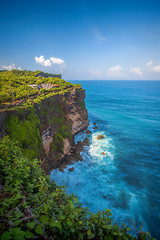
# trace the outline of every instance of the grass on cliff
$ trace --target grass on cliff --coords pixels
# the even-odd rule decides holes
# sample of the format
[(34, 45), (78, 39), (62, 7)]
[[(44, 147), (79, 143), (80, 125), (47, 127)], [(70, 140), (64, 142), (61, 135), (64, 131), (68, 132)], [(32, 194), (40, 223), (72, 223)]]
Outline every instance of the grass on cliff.
[[(58, 93), (62, 94), (64, 92), (69, 90), (69, 88), (77, 87), (80, 88), (81, 86), (77, 84), (78, 85), (73, 85), (73, 84), (57, 77), (59, 75), (55, 75), (55, 77), (46, 77), (51, 75), (38, 71), (27, 71), (13, 70), (11, 71), (0, 71), (0, 104), (5, 106), (4, 107), (4, 108), (9, 107), (13, 107), (15, 102), (17, 101), (17, 104), (26, 105), (32, 104), (32, 102), (39, 102), (44, 99), (44, 98), (50, 94), (51, 95)], [(47, 83), (56, 84), (58, 85), (58, 87), (48, 90), (42, 88), (39, 90), (33, 88), (27, 85), (30, 84), (34, 84), (39, 85), (43, 83)], [(32, 101), (27, 101), (28, 97)]]
[(39, 239), (54, 240), (52, 239), (64, 240), (93, 239), (98, 240), (103, 239), (107, 240), (122, 239), (126, 240), (131, 239), (135, 239), (139, 240), (146, 239), (152, 239), (148, 233), (139, 232), (136, 236), (132, 236), (129, 229), (124, 226), (120, 227), (115, 223), (113, 222), (110, 210), (106, 210), (95, 213), (90, 213), (87, 209), (82, 207), (78, 202), (77, 198), (72, 195), (68, 195), (63, 188), (50, 181), (48, 176), (44, 175), (36, 158), (31, 161), (24, 157), (20, 149), (15, 142), (9, 139), (9, 137), (5, 137), (0, 143), (0, 161), (1, 191), (0, 195), (1, 201), (0, 211), (1, 219), (1, 225), (0, 232), (1, 240), (10, 240)]

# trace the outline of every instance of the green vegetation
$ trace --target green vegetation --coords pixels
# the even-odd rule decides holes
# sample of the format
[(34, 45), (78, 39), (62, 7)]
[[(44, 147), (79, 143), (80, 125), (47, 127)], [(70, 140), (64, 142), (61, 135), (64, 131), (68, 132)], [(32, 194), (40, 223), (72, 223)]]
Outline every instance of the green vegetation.
[[(11, 71), (1, 71), (0, 74), (0, 100), (1, 108), (20, 106), (24, 107), (29, 105), (32, 104), (41, 102), (44, 99), (55, 94), (62, 94), (65, 92), (70, 91), (71, 88), (77, 88), (77, 89), (81, 88), (81, 84), (73, 85), (72, 83), (64, 81), (64, 80), (57, 77), (58, 75), (60, 78), (60, 75), (49, 74), (38, 71), (27, 71), (13, 70)], [(40, 85), (43, 83), (49, 83), (53, 85), (55, 84), (59, 85), (54, 88), (47, 90), (43, 88), (39, 89), (33, 88), (27, 85), (31, 84)], [(48, 76), (53, 76), (51, 77), (46, 77)]]
[(52, 153), (55, 155), (59, 152), (63, 153), (64, 144), (63, 142), (63, 138), (71, 138), (71, 129), (69, 121), (66, 119), (66, 115), (63, 109), (63, 100), (59, 99), (59, 104), (53, 105), (52, 101), (45, 102), (39, 105), (41, 110), (36, 114), (36, 108), (33, 106), (28, 107), (25, 111), (20, 110), (12, 112), (12, 111), (9, 112), (5, 121), (6, 131), (12, 140), (16, 141), (19, 146), (22, 150), (24, 156), (31, 160), (36, 157), (38, 157), (39, 152), (42, 148), (42, 143), (40, 135), (40, 129), (43, 129), (43, 122), (45, 119), (45, 127), (47, 128), (53, 124), (56, 131), (51, 148)]
[[(5, 121), (6, 130), (11, 139), (18, 142), (19, 145), (22, 149), (24, 156), (31, 160), (39, 155), (38, 154), (42, 146), (40, 134), (40, 129), (42, 129), (44, 115), (48, 126), (54, 124), (57, 133), (54, 137), (54, 140), (52, 144), (52, 153), (63, 152), (63, 138), (71, 138), (71, 133), (70, 124), (66, 117), (62, 107), (65, 101), (57, 105), (53, 106), (53, 103), (49, 101), (47, 105), (42, 103), (45, 98), (46, 101), (49, 97), (64, 94), (62, 93), (70, 91), (74, 88), (80, 89), (81, 85), (74, 86), (74, 85), (59, 78), (54, 78), (59, 75), (53, 75), (54, 77), (46, 77), (52, 75), (38, 71), (33, 72), (31, 71), (25, 71), (13, 70), (11, 71), (0, 71), (0, 99), (1, 109), (11, 109), (10, 115), (8, 111), (7, 117)], [(57, 84), (57, 87), (47, 90), (43, 88), (37, 90), (27, 85), (32, 84), (40, 85), (43, 83)], [(36, 103), (40, 106), (40, 110), (37, 114), (35, 107)]]
[[(0, 184), (1, 188), (0, 196), (1, 202), (0, 209), (1, 221), (0, 232), (1, 240), (8, 240), (41, 239), (50, 240), (54, 239), (63, 240), (78, 240), (82, 239), (109, 240), (125, 240), (129, 239), (146, 240), (152, 239), (148, 233), (138, 232), (135, 236), (131, 235), (131, 231), (125, 226), (119, 227), (112, 219), (110, 210), (98, 211), (97, 214), (89, 212), (88, 208), (83, 208), (76, 198), (72, 195), (68, 195), (63, 187), (57, 186), (54, 182), (50, 182), (49, 177), (44, 174), (40, 166), (40, 162), (36, 158), (42, 149), (42, 145), (40, 132), (52, 126), (54, 131), (53, 141), (51, 145), (52, 158), (56, 158), (58, 152), (63, 153), (63, 138), (71, 138), (71, 128), (69, 120), (66, 119), (65, 106), (66, 102), (63, 96), (59, 96), (76, 88), (79, 92), (81, 88), (80, 84), (72, 84), (60, 79), (38, 71), (33, 72), (27, 71), (11, 70), (13, 71), (0, 71), (0, 98), (1, 110), (8, 109), (5, 121), (6, 133), (9, 135), (0, 141), (0, 174), (1, 180)], [(39, 85), (45, 83), (58, 84), (55, 88), (48, 90), (42, 88), (38, 90), (27, 85), (32, 84)], [(78, 102), (81, 110), (85, 109), (84, 102)], [(53, 105), (53, 100), (49, 97), (53, 97), (56, 104)]]
[(145, 239), (147, 240), (152, 239), (148, 233), (139, 232), (136, 236), (132, 236), (129, 229), (124, 226), (120, 228), (112, 219), (110, 210), (106, 210), (102, 212), (94, 213), (90, 213), (87, 209), (82, 207), (74, 196), (66, 194), (63, 188), (50, 181), (48, 176), (44, 175), (39, 165), (38, 160), (34, 159), (31, 161), (24, 157), (20, 149), (9, 137), (5, 137), (0, 143), (0, 164), (1, 186), (1, 191), (0, 195), (1, 201), (0, 213), (1, 217), (1, 228), (0, 230), (1, 240), (7, 240), (11, 239), (15, 240), (34, 239), (57, 239), (61, 240), (70, 239), (76, 240), (81, 239), (94, 239), (96, 240), (103, 239), (107, 240), (134, 239), (140, 240)]
[(18, 143), (22, 150), (24, 155), (30, 160), (38, 156), (39, 151), (42, 145), (41, 141), (40, 132), (39, 134), (40, 121), (38, 117), (35, 113), (35, 108), (33, 107), (29, 107), (26, 111), (26, 112), (21, 111), (17, 111), (16, 113), (8, 115), (5, 122), (7, 133), (10, 137), (12, 139)]

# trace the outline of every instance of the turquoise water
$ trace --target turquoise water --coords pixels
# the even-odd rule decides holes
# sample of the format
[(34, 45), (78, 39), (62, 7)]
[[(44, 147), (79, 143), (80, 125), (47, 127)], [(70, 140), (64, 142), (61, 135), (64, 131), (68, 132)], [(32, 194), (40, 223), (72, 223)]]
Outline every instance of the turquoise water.
[[(67, 187), (67, 192), (73, 193), (78, 197), (80, 202), (94, 212), (107, 208), (111, 209), (115, 221), (123, 222), (131, 226), (135, 232), (142, 226), (144, 231), (149, 231), (153, 236), (160, 240), (160, 81), (78, 81), (86, 91), (86, 105), (88, 112), (90, 124), (89, 128), (93, 133), (87, 136), (83, 133), (76, 134), (76, 142), (89, 136), (90, 142), (90, 146), (86, 146), (82, 154), (84, 161), (73, 164), (74, 170), (73, 172), (68, 171), (69, 166), (62, 172), (56, 171), (52, 171), (51, 176), (57, 183)], [(96, 139), (97, 134), (102, 134), (106, 137), (100, 141)], [(98, 126), (98, 130), (93, 130), (93, 124), (94, 120)], [(106, 155), (101, 155), (104, 151)]]

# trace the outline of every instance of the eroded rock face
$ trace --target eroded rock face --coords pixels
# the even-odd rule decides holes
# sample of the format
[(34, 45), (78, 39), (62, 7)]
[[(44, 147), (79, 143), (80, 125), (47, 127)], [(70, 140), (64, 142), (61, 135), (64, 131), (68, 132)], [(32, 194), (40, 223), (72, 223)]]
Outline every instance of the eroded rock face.
[(69, 94), (65, 94), (65, 95), (67, 98), (67, 103), (69, 106), (69, 113), (68, 117), (71, 123), (71, 131), (72, 135), (74, 135), (84, 130), (86, 130), (89, 124), (88, 116), (87, 111), (85, 107), (84, 99), (85, 97), (85, 91), (81, 89), (82, 90), (77, 91), (73, 91)]
[(70, 155), (71, 153), (71, 145), (68, 138), (64, 138), (63, 140), (64, 146), (64, 154)]
[[(60, 96), (56, 96), (49, 100), (46, 100), (46, 103), (44, 103), (44, 107), (50, 105), (52, 106), (60, 104), (67, 122), (71, 123), (70, 124), (71, 135), (70, 138), (63, 138), (63, 153), (56, 153), (52, 152), (51, 146), (55, 144), (55, 136), (60, 126), (57, 128), (54, 124), (54, 119), (52, 124), (47, 127), (46, 124), (45, 130), (41, 134), (42, 138), (43, 146), (45, 153), (43, 164), (43, 168), (48, 172), (54, 168), (60, 168), (64, 166), (71, 161), (77, 161), (76, 159), (81, 160), (80, 153), (83, 149), (84, 145), (88, 145), (88, 139), (86, 139), (82, 146), (75, 146), (74, 139), (74, 135), (82, 131), (87, 129), (89, 124), (87, 111), (85, 108), (84, 97), (85, 99), (85, 91), (81, 89), (77, 90), (74, 90), (70, 92), (65, 93)], [(55, 118), (55, 113), (50, 113), (49, 119)], [(45, 121), (45, 116), (41, 118), (44, 126), (46, 121)], [(45, 169), (47, 165), (47, 170)], [(62, 100), (63, 97), (63, 102)]]
[(50, 145), (53, 141), (53, 136), (51, 134), (51, 130), (50, 132), (51, 127), (50, 127), (44, 131), (43, 132), (41, 138), (42, 136), (42, 141), (45, 152), (47, 156), (48, 156), (48, 155), (50, 151)]

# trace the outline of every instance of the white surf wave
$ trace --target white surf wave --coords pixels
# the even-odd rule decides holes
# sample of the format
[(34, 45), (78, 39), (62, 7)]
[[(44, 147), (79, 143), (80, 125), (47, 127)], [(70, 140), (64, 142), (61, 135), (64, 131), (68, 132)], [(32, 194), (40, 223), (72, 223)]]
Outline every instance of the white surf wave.
[[(98, 131), (98, 132), (92, 134), (91, 144), (90, 144), (89, 148), (89, 152), (94, 161), (98, 161), (103, 162), (101, 161), (105, 160), (105, 162), (109, 162), (113, 161), (114, 157), (113, 150), (114, 150), (114, 146), (112, 144), (112, 139), (109, 137), (103, 132)], [(102, 139), (98, 140), (97, 137), (99, 135), (103, 135), (105, 137)]]

